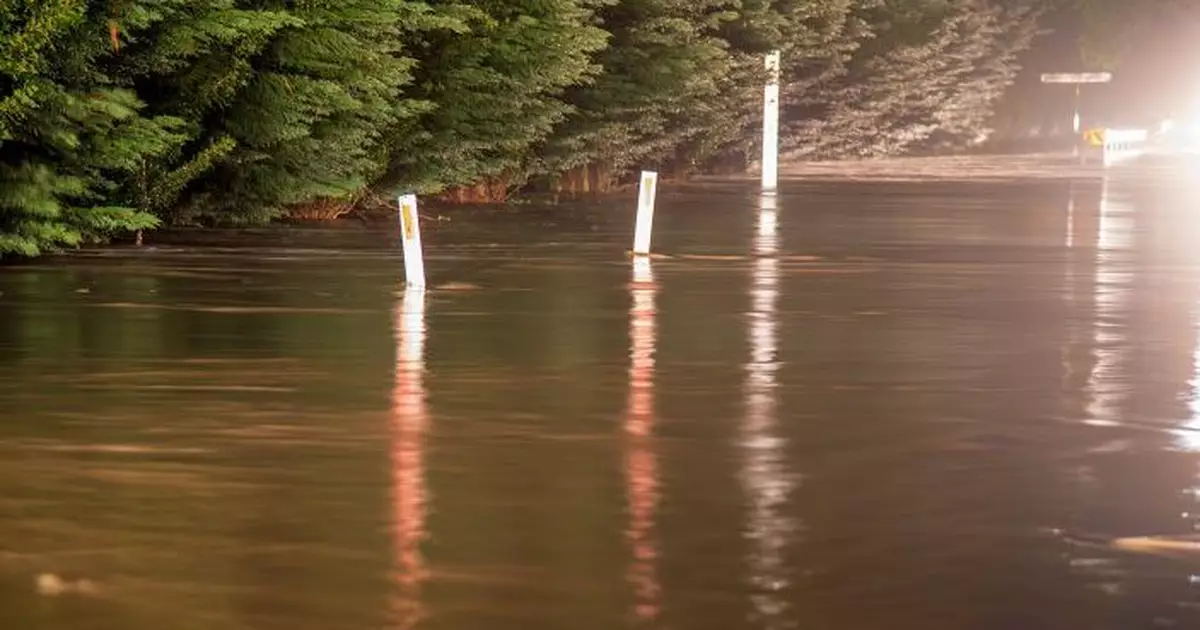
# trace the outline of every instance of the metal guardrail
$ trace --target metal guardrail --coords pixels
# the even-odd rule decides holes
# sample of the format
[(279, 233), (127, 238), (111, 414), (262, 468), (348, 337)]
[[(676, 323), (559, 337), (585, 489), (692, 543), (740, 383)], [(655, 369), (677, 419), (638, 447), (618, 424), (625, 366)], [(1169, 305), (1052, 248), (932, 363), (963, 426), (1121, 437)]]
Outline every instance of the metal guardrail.
[(1111, 166), (1137, 158), (1145, 153), (1150, 136), (1149, 132), (1144, 129), (1104, 129), (1102, 137), (1102, 158), (1104, 166)]

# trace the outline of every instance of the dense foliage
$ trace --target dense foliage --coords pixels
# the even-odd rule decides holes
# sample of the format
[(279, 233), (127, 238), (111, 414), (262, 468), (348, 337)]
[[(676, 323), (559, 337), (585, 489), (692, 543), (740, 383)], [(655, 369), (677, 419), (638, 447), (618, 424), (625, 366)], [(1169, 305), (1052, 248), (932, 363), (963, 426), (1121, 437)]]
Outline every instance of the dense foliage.
[(1020, 0), (960, 0), (956, 2), (929, 2), (923, 11), (907, 14), (884, 7), (882, 12), (892, 19), (875, 18), (878, 36), (851, 56), (845, 72), (820, 86), (820, 99), (806, 112), (788, 118), (789, 133), (783, 134), (786, 153), (792, 157), (886, 156), (922, 149), (938, 149), (979, 144), (988, 138), (991, 110), (1017, 75), (1017, 56), (1029, 47), (1038, 31), (1038, 11), (1031, 2)]
[(784, 58), (784, 146), (794, 156), (874, 155), (967, 145), (985, 135), (990, 109), (1017, 72), (1016, 55), (1028, 45), (1037, 28), (1037, 14), (1024, 1), (988, 0), (7, 0), (0, 13), (0, 254), (28, 255), (168, 223), (255, 222), (282, 215), (335, 216), (371, 197), (405, 190), (492, 199), (529, 185), (576, 191), (603, 189), (643, 166), (679, 174), (714, 168), (743, 168), (757, 153), (764, 52), (780, 48)]

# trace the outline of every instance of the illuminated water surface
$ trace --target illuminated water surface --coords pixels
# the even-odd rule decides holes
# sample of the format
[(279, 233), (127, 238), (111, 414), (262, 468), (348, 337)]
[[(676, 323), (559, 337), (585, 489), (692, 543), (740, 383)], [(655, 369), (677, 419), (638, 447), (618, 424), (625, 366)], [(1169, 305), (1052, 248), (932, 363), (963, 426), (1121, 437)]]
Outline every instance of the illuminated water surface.
[(152, 249), (88, 252), (0, 270), (0, 595), (7, 626), (27, 629), (692, 628), (961, 629), (1198, 627), (1200, 559), (1128, 553), (1080, 540), (1192, 533), (1200, 475), (1200, 221), (1190, 186), (1126, 178), (1111, 181), (909, 182), (792, 182), (770, 197), (734, 183), (662, 191), (653, 245), (666, 257), (631, 260), (632, 200), (454, 218), (426, 227), (430, 290), (405, 293), (393, 234), (352, 229), (266, 231), (248, 236), (183, 236)]

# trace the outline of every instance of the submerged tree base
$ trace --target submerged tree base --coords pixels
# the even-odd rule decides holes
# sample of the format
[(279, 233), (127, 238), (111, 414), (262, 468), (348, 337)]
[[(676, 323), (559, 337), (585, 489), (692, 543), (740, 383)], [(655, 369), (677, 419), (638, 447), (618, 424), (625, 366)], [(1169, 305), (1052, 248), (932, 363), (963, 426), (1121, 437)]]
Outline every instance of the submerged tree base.
[(289, 210), (287, 217), (292, 220), (299, 221), (312, 221), (317, 222), (337, 220), (344, 217), (354, 211), (358, 204), (358, 200), (335, 199), (325, 198), (295, 207)]
[(617, 183), (610, 167), (604, 164), (588, 164), (571, 169), (560, 175), (551, 185), (551, 190), (557, 194), (564, 194), (572, 196), (611, 192)]
[(498, 177), (489, 177), (473, 185), (453, 187), (437, 196), (440, 201), (456, 204), (500, 204), (505, 203), (509, 200), (510, 188), (507, 179)]

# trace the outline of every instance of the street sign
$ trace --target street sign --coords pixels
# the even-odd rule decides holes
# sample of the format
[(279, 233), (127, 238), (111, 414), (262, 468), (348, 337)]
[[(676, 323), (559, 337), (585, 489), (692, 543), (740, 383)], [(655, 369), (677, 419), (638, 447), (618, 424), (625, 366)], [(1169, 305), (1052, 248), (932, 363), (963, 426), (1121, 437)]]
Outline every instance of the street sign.
[(1090, 83), (1107, 83), (1112, 81), (1112, 74), (1107, 72), (1099, 72), (1097, 73), (1047, 73), (1041, 75), (1041, 83), (1048, 83), (1073, 84)]
[(1091, 72), (1087, 73), (1049, 73), (1041, 74), (1041, 82), (1045, 84), (1074, 84), (1074, 111), (1072, 121), (1072, 129), (1076, 139), (1074, 153), (1078, 154), (1079, 148), (1078, 141), (1081, 129), (1080, 98), (1081, 84), (1109, 83), (1112, 79), (1112, 74), (1108, 72)]

